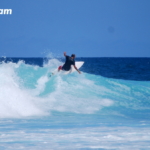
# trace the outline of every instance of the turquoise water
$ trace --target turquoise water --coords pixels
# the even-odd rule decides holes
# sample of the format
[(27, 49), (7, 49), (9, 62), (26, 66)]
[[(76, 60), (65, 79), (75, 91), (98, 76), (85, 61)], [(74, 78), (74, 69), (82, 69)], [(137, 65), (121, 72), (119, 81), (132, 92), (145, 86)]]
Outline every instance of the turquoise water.
[(76, 72), (68, 75), (60, 73), (50, 77), (50, 75), (62, 62), (57, 59), (50, 59), (48, 62), (44, 63), (42, 68), (36, 65), (27, 64), (21, 60), (17, 63), (9, 62), (2, 62), (0, 65), (0, 103), (0, 149), (8, 150), (11, 149), (28, 149), (34, 150), (48, 149), (46, 150), (55, 149), (103, 149), (150, 149), (150, 81), (139, 81), (116, 79), (104, 77), (94, 74), (90, 74), (83, 71), (81, 75)]

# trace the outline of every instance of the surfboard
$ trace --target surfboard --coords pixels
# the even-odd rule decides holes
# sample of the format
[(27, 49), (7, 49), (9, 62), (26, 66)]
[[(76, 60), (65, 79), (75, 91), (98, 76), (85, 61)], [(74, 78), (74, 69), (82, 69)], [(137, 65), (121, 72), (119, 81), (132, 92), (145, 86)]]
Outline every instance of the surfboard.
[[(59, 70), (61, 71), (59, 72), (66, 75), (74, 72), (76, 71), (76, 70), (73, 65), (71, 65), (71, 69), (68, 71)], [(84, 61), (79, 61), (75, 62), (76, 67), (79, 69), (84, 63)], [(53, 75), (57, 74), (58, 72), (59, 74), (58, 69), (56, 69), (51, 73), (50, 77)]]
[[(73, 65), (71, 65), (71, 69), (68, 71), (63, 71), (62, 69), (63, 74), (67, 74), (75, 72), (76, 70)], [(77, 61), (76, 63), (75, 61), (75, 65), (78, 69), (85, 63), (83, 61)]]

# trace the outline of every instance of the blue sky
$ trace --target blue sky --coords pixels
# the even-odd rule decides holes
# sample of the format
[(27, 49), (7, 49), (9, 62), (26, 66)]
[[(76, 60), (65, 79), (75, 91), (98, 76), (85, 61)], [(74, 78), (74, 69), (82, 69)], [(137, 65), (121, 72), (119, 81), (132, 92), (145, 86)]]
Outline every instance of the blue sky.
[(0, 56), (13, 57), (43, 57), (52, 52), (56, 56), (61, 56), (64, 51), (66, 51), (68, 55), (74, 53), (79, 57), (150, 57), (150, 0), (19, 0), (0, 0), (0, 9), (4, 9), (8, 8), (13, 10), (12, 15), (0, 15)]

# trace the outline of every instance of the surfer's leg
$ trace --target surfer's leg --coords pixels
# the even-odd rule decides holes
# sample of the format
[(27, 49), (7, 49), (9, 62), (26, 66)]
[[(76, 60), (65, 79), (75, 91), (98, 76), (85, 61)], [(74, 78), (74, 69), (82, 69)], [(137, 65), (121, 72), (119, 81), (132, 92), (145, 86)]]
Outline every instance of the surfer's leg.
[(62, 71), (62, 66), (59, 66), (58, 69), (58, 73), (61, 69)]

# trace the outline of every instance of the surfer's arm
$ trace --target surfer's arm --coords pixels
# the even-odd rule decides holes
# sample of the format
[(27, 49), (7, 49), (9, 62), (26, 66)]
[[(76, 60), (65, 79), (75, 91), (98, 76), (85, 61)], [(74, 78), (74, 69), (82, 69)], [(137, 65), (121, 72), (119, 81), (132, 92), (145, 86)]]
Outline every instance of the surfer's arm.
[(81, 73), (77, 68), (75, 65), (73, 65), (76, 70), (77, 70), (80, 75)]
[(65, 58), (67, 56), (65, 51), (64, 54)]

